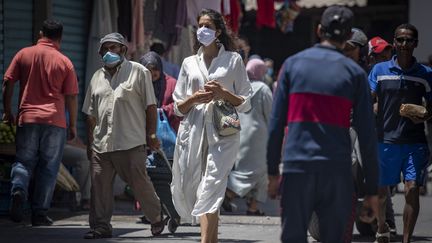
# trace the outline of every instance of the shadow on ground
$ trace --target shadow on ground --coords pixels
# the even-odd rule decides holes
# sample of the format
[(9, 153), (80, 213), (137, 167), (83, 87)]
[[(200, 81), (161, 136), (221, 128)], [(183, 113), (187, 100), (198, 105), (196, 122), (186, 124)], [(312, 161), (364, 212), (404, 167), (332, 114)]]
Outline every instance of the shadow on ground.
[[(374, 237), (368, 236), (363, 236), (358, 234), (354, 234), (356, 235), (353, 235), (353, 241), (358, 242), (372, 242), (376, 239)], [(411, 241), (414, 242), (432, 242), (432, 237), (427, 236), (415, 235), (413, 235)], [(391, 242), (402, 242), (403, 240), (403, 236), (401, 235), (397, 235), (396, 237), (392, 237), (391, 240)]]

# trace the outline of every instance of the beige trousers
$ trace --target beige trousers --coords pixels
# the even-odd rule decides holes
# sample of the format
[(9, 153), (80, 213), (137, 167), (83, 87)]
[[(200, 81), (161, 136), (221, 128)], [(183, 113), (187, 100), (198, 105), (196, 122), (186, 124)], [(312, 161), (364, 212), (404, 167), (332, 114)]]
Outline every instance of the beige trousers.
[(113, 195), (113, 185), (116, 173), (132, 188), (136, 200), (140, 202), (144, 214), (151, 223), (157, 223), (161, 214), (161, 205), (152, 183), (147, 173), (145, 163), (147, 156), (146, 150), (144, 146), (140, 146), (127, 150), (103, 153), (94, 153), (91, 166), (91, 204), (89, 216), (90, 229), (98, 231), (102, 233), (112, 233), (112, 227), (110, 223), (113, 211), (114, 198)]

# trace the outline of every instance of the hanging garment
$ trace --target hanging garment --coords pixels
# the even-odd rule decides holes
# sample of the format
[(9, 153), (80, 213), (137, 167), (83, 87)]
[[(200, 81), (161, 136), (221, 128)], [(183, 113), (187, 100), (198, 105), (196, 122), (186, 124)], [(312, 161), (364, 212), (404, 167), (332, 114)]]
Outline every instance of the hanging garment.
[(91, 20), (89, 37), (88, 41), (86, 69), (86, 73), (85, 82), (87, 87), (95, 71), (99, 69), (101, 65), (101, 59), (98, 53), (100, 45), (100, 39), (107, 34), (112, 32), (117, 31), (117, 12), (118, 14), (117, 1), (115, 0), (95, 0), (93, 6), (92, 18)]
[[(240, 20), (241, 8), (239, 0), (227, 0), (229, 1), (224, 0), (223, 2), (222, 0), (222, 5), (221, 9), (223, 10), (222, 14), (224, 15), (228, 26), (230, 26), (231, 30), (235, 33), (238, 33), (240, 26)], [(226, 8), (225, 4), (228, 4), (229, 8)], [(228, 12), (225, 11), (230, 11)]]
[(144, 8), (144, 0), (132, 0), (132, 28), (131, 39), (129, 43), (128, 54), (131, 58), (131, 60), (137, 60), (144, 52), (145, 41), (144, 30), (144, 20), (143, 16)]
[(274, 0), (258, 0), (257, 5), (258, 3), (258, 8), (257, 12), (256, 21), (257, 28), (266, 27), (275, 28), (274, 7)]
[(117, 21), (118, 25), (118, 32), (124, 36), (127, 40), (127, 41), (131, 41), (132, 29), (132, 17), (131, 19), (132, 13), (132, 1), (130, 0), (117, 0), (118, 12), (118, 17)]
[(221, 0), (186, 0), (187, 11), (187, 15), (188, 23), (194, 26), (198, 25), (197, 21), (197, 17), (203, 8), (210, 9), (212, 9), (220, 13), (221, 13)]

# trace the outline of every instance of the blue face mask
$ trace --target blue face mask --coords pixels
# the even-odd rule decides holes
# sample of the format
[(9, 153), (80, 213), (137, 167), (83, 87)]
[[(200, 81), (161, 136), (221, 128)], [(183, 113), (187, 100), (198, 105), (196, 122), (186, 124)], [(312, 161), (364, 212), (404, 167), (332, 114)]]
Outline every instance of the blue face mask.
[(272, 77), (273, 73), (273, 68), (267, 68), (267, 75), (271, 77)]
[(243, 60), (245, 59), (245, 51), (243, 49), (239, 49), (241, 50), (238, 50), (238, 52)]
[(120, 63), (122, 59), (121, 56), (115, 53), (111, 52), (108, 51), (102, 58), (102, 60), (105, 66), (109, 68), (112, 68), (116, 66)]

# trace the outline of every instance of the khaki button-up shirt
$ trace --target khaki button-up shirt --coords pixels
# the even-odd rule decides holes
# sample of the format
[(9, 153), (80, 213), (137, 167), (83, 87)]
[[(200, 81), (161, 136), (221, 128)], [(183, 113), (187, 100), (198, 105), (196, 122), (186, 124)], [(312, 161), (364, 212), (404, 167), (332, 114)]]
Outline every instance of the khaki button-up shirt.
[(88, 87), (82, 110), (85, 113), (96, 118), (96, 125), (93, 134), (94, 138), (93, 143), (93, 148), (97, 153), (102, 153), (120, 150), (126, 150), (141, 145), (146, 144), (146, 110), (148, 106), (157, 104), (153, 88), (150, 71), (140, 64), (132, 61), (125, 60), (118, 68), (117, 72), (112, 77), (103, 67), (95, 72)]

